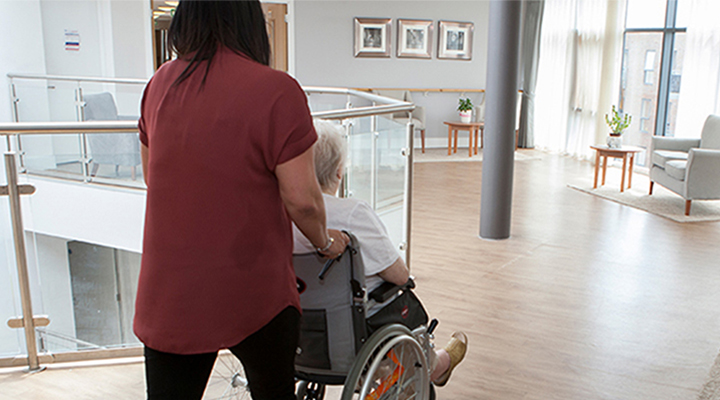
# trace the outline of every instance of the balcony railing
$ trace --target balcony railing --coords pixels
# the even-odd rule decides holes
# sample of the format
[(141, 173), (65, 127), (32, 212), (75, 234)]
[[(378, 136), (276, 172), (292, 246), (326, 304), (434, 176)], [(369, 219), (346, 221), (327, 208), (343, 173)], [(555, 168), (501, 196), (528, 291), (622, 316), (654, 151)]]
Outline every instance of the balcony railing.
[[(93, 139), (137, 135), (137, 120), (83, 121), (87, 93), (98, 92), (122, 93), (118, 108), (126, 110), (139, 105), (141, 90), (136, 90), (135, 106), (129, 106), (129, 91), (117, 87), (124, 85), (138, 86), (145, 81), (114, 79), (23, 75), (13, 73), (11, 80), (15, 123), (0, 123), (0, 135), (6, 136), (5, 170), (8, 184), (0, 194), (8, 194), (11, 222), (5, 230), (13, 234), (16, 268), (7, 268), (7, 279), (0, 275), (0, 281), (13, 282), (9, 290), (0, 290), (0, 304), (6, 304), (9, 309), (0, 309), (0, 317), (6, 317), (11, 328), (23, 329), (24, 335), (17, 335), (0, 333), (0, 367), (26, 365), (33, 371), (45, 363), (141, 355), (141, 348), (130, 327), (140, 254), (136, 246), (112, 243), (112, 238), (93, 238), (93, 228), (83, 225), (109, 223), (101, 218), (82, 215), (103, 204), (94, 204), (79, 208), (72, 218), (77, 220), (79, 233), (68, 233), (62, 223), (63, 209), (49, 209), (53, 200), (40, 200), (50, 192), (57, 197), (83, 189), (77, 196), (92, 195), (95, 203), (102, 203), (105, 197), (121, 203), (128, 195), (131, 203), (144, 194), (144, 184), (138, 168), (134, 175), (128, 165), (101, 165)], [(342, 195), (366, 200), (380, 215), (409, 266), (412, 175), (413, 126), (396, 124), (382, 115), (398, 112), (413, 112), (413, 104), (349, 89), (305, 87), (314, 118), (341, 120), (349, 146), (350, 163), (343, 180)], [(104, 274), (112, 288), (102, 287), (103, 296), (81, 291), (81, 273), (73, 269), (73, 260), (84, 254), (102, 255), (113, 264)], [(42, 99), (42, 115), (30, 114), (32, 99)], [(61, 84), (73, 87), (64, 100), (59, 89)], [(39, 217), (54, 220), (49, 224), (59, 227), (57, 232)], [(77, 197), (66, 203), (82, 203), (83, 197)], [(23, 216), (29, 216), (29, 227), (23, 226)], [(52, 122), (40, 121), (44, 117), (60, 119)], [(127, 220), (140, 221), (136, 215)], [(56, 267), (53, 263), (67, 257)], [(0, 232), (4, 220), (0, 217)], [(97, 320), (96, 313), (105, 316)]]

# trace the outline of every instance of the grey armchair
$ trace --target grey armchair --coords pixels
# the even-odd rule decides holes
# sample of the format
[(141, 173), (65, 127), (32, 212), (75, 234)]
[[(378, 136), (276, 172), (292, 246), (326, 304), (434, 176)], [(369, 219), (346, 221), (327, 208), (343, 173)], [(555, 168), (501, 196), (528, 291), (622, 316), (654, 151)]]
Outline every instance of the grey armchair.
[[(420, 131), (421, 137), (421, 147), (422, 153), (425, 153), (425, 111), (423, 107), (416, 105), (416, 109), (412, 111), (412, 121), (415, 129)], [(378, 89), (372, 91), (378, 95), (408, 102), (413, 102), (413, 100), (411, 92), (407, 90), (388, 90)], [(410, 121), (409, 114), (408, 112), (399, 112), (391, 115), (391, 119), (399, 123), (406, 124)]]
[[(141, 159), (138, 135), (133, 133), (124, 134), (91, 134), (87, 136), (93, 167), (91, 175), (95, 176), (101, 163), (102, 164), (114, 165), (117, 173), (121, 165), (131, 167), (132, 180), (136, 179), (137, 166), (141, 164)], [(85, 104), (84, 109), (85, 121), (137, 120), (138, 116), (126, 116), (118, 115), (117, 108), (112, 94), (107, 92), (97, 94), (85, 95), (84, 100)]]
[(705, 122), (700, 139), (653, 137), (650, 154), (650, 186), (649, 193), (652, 194), (654, 183), (657, 183), (681, 196), (686, 200), (685, 209), (685, 216), (690, 214), (692, 200), (720, 200), (720, 116), (710, 115)]

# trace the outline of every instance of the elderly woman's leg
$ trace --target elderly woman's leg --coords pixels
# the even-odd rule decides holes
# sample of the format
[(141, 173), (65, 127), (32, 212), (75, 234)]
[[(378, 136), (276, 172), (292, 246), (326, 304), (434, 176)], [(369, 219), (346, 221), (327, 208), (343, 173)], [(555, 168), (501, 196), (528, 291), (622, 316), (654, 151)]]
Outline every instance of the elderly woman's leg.
[(445, 348), (436, 351), (436, 360), (431, 377), (432, 382), (437, 386), (444, 386), (447, 382), (455, 367), (463, 360), (467, 350), (467, 336), (462, 332), (454, 332)]

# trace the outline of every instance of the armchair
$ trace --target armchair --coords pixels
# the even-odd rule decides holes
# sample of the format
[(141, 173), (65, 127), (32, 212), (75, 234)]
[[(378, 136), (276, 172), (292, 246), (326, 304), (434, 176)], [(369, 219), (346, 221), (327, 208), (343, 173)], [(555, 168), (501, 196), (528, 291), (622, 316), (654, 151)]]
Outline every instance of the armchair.
[(693, 139), (652, 137), (650, 156), (650, 185), (649, 194), (652, 195), (654, 183), (657, 183), (681, 196), (686, 200), (685, 207), (685, 215), (689, 215), (692, 200), (720, 200), (720, 115), (710, 115), (705, 122), (700, 139)]
[[(121, 165), (131, 167), (132, 180), (136, 180), (137, 166), (141, 164), (140, 149), (138, 135), (133, 133), (124, 134), (94, 134), (88, 135), (88, 142), (93, 164), (91, 175), (95, 176), (101, 164), (115, 165), (116, 173)], [(137, 116), (126, 116), (118, 115), (117, 108), (112, 94), (107, 92), (84, 96), (84, 115), (86, 121), (138, 120)]]
[[(422, 153), (425, 153), (425, 112), (424, 108), (420, 106), (416, 106), (415, 110), (412, 113), (412, 121), (415, 128), (420, 131), (421, 137), (421, 147)], [(375, 94), (395, 99), (409, 102), (413, 102), (412, 95), (409, 90), (385, 90), (379, 89), (373, 91)], [(391, 115), (391, 119), (399, 123), (406, 124), (410, 121), (409, 114), (408, 112), (399, 112)]]

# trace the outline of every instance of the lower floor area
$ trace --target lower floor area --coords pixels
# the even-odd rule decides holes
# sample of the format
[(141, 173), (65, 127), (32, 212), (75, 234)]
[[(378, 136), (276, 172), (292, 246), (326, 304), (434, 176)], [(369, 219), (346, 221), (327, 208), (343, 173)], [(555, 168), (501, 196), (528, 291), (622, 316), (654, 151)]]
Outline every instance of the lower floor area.
[[(415, 164), (412, 228), (411, 271), (417, 282), (416, 292), (432, 316), (441, 320), (435, 334), (437, 344), (442, 347), (455, 329), (464, 331), (469, 337), (469, 352), (446, 386), (436, 391), (439, 399), (543, 399), (697, 399), (703, 391), (720, 350), (720, 276), (719, 257), (720, 222), (680, 223), (575, 190), (567, 185), (592, 180), (593, 166), (589, 162), (531, 150), (519, 150), (515, 165), (511, 238), (494, 242), (479, 238), (482, 162), (420, 162)], [(0, 370), (0, 399), (137, 399), (145, 397), (142, 359), (123, 359), (110, 361), (51, 365), (44, 372), (28, 374), (19, 369)], [(338, 391), (331, 390), (327, 398), (336, 399)]]

